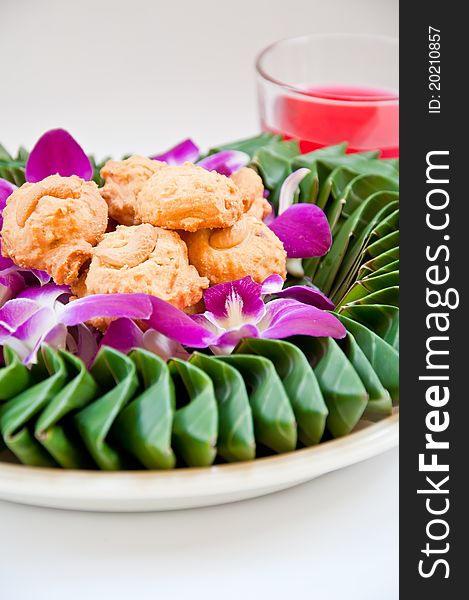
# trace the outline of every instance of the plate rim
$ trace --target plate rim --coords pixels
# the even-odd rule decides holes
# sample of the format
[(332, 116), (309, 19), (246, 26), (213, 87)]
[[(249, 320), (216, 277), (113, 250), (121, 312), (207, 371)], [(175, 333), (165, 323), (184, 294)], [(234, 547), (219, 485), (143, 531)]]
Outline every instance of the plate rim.
[(235, 496), (239, 499), (258, 496), (273, 491), (288, 488), (326, 473), (348, 466), (384, 452), (398, 444), (399, 414), (397, 413), (360, 430), (315, 446), (245, 462), (224, 464), (207, 467), (180, 468), (166, 471), (155, 470), (122, 471), (76, 470), (35, 467), (0, 462), (0, 499), (29, 504), (62, 508), (78, 507), (82, 501), (91, 507), (94, 502), (96, 506), (86, 510), (130, 510), (124, 506), (132, 503), (132, 510), (158, 510), (157, 505), (170, 505), (171, 500), (186, 500), (187, 506), (202, 506), (232, 501), (224, 498)]

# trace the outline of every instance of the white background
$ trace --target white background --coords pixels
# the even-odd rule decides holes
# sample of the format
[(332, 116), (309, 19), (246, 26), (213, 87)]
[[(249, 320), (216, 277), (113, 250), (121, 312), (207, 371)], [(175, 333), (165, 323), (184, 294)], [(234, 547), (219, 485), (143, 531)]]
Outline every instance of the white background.
[[(258, 51), (275, 39), (312, 32), (363, 32), (397, 35), (398, 0), (195, 0), (191, 1), (111, 0), (0, 0), (0, 141), (13, 151), (20, 143), (30, 147), (42, 132), (56, 126), (66, 127), (88, 151), (98, 154), (155, 153), (190, 135), (202, 146), (254, 134), (258, 129), (252, 60)], [(120, 515), (73, 513), (17, 506), (0, 502), (0, 598), (11, 600), (99, 599), (204, 600), (314, 598), (329, 600), (385, 600), (397, 598), (397, 513), (398, 507), (397, 450), (271, 497), (220, 507), (160, 514)]]

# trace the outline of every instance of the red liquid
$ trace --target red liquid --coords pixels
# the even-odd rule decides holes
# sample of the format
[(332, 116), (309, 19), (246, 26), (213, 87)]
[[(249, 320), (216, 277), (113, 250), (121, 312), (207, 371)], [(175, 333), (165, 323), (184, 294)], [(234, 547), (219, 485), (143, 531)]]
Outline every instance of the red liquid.
[(281, 96), (276, 98), (274, 113), (275, 123), (263, 123), (264, 128), (281, 134), (287, 139), (294, 138), (300, 140), (301, 152), (307, 152), (328, 145), (336, 144), (344, 141), (348, 143), (348, 152), (355, 152), (380, 149), (382, 157), (399, 157), (399, 108), (397, 94), (384, 90), (347, 86), (329, 86), (325, 87), (306, 88), (293, 96)]

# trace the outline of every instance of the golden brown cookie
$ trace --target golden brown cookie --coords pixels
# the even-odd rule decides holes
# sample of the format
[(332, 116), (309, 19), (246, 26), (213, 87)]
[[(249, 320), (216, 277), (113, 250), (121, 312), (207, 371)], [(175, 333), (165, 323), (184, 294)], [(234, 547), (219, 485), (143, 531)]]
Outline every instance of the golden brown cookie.
[(229, 227), (239, 219), (243, 211), (243, 204), (241, 195), (237, 187), (232, 180), (213, 171), (211, 172), (187, 162), (179, 166), (169, 166), (160, 170), (145, 183), (136, 199), (135, 212), (137, 220), (143, 223), (148, 223), (168, 229), (180, 229), (193, 232), (205, 228), (220, 228)]
[(46, 270), (58, 284), (68, 284), (77, 278), (82, 265), (90, 258), (92, 249), (106, 229), (108, 220), (107, 206), (94, 182), (84, 180), (76, 176), (66, 177), (52, 175), (36, 183), (26, 183), (12, 193), (3, 212), (2, 247), (3, 255), (12, 259), (18, 266)]
[(214, 230), (205, 229), (185, 236), (189, 252), (189, 260), (197, 269), (200, 275), (207, 277), (212, 285), (251, 276), (254, 280), (260, 283), (273, 274), (278, 274), (285, 279), (286, 275), (286, 254), (282, 243), (272, 231), (261, 221), (249, 215), (245, 214), (236, 224), (229, 228)]
[(230, 176), (239, 189), (243, 199), (244, 212), (262, 221), (272, 210), (271, 204), (264, 198), (264, 188), (262, 180), (258, 173), (249, 167), (244, 167)]
[(209, 286), (208, 278), (200, 277), (195, 267), (189, 264), (186, 244), (182, 240), (177, 233), (146, 224), (135, 226), (118, 226), (116, 231), (104, 235), (101, 241), (93, 251), (93, 257), (87, 273), (72, 290), (78, 296), (114, 293), (145, 293), (156, 296), (181, 309), (194, 305), (202, 299), (203, 290)]
[(166, 163), (138, 155), (134, 155), (129, 158), (121, 161), (108, 160), (100, 172), (106, 184), (100, 190), (102, 196), (108, 204), (110, 217), (122, 225), (136, 225), (134, 209), (136, 196), (148, 179), (166, 165)]

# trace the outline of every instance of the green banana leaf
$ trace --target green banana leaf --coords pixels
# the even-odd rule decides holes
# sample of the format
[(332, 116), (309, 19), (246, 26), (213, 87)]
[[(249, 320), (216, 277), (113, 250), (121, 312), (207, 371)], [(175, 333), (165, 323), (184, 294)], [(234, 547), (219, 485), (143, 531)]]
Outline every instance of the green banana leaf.
[(63, 359), (45, 344), (38, 356), (39, 363), (34, 368), (34, 379), (39, 382), (3, 404), (0, 408), (0, 430), (5, 444), (16, 457), (23, 463), (34, 466), (56, 466), (56, 463), (42, 445), (38, 443), (33, 434), (34, 419), (37, 415), (63, 387), (67, 379), (67, 373)]
[(304, 178), (300, 184), (300, 202), (316, 203), (318, 198), (319, 186), (318, 159), (325, 156), (344, 156), (347, 144), (343, 143), (334, 146), (330, 146), (316, 150), (307, 154), (297, 156), (292, 161), (292, 171), (302, 168), (306, 168), (310, 169), (310, 173)]
[(399, 354), (397, 350), (367, 327), (340, 313), (338, 317), (347, 329), (352, 334), (378, 376), (382, 384), (389, 392), (392, 398), (393, 404), (397, 404), (399, 400)]
[(317, 348), (315, 354), (320, 357), (314, 367), (314, 371), (329, 411), (327, 422), (327, 428), (333, 437), (339, 437), (350, 433), (362, 417), (368, 403), (368, 393), (353, 365), (339, 346), (336, 341), (331, 338), (310, 338), (309, 342), (311, 347), (319, 345), (323, 348)]
[(364, 264), (360, 267), (358, 279), (363, 280), (368, 280), (375, 277), (379, 277), (386, 274), (391, 273), (395, 273), (399, 274), (400, 260), (394, 260), (384, 265), (377, 270), (371, 271), (363, 269)]
[[(357, 280), (337, 306), (336, 310), (343, 306), (363, 300), (363, 303), (370, 303), (374, 300), (369, 295), (388, 289), (393, 289), (399, 285), (399, 271), (394, 271), (380, 275), (367, 277), (361, 280)], [(387, 302), (379, 301), (375, 298), (376, 303), (391, 304), (394, 302), (385, 301)], [(391, 298), (393, 296), (387, 296), (387, 299)], [(368, 298), (367, 302), (364, 301)]]
[(211, 356), (195, 352), (190, 359), (190, 363), (202, 370), (211, 378), (218, 406), (219, 421), (217, 449), (220, 456), (228, 462), (251, 460), (255, 458), (256, 446), (252, 413), (244, 381), (240, 373), (230, 365)]
[(229, 356), (221, 356), (217, 358), (237, 369), (241, 374), (245, 382), (253, 415), (255, 436), (258, 442), (278, 453), (291, 451), (296, 448), (297, 440), (297, 427), (294, 413), (286, 392), (272, 362), (265, 357), (240, 354), (234, 354)]
[(353, 213), (368, 197), (377, 192), (398, 192), (399, 188), (398, 181), (394, 178), (386, 177), (382, 175), (372, 175), (366, 174), (356, 176), (349, 182), (346, 188), (342, 191), (342, 195), (345, 199), (345, 203), (343, 211), (343, 215), (344, 219), (350, 217)]
[(392, 248), (375, 257), (368, 258), (366, 262), (361, 265), (358, 276), (362, 278), (364, 274), (372, 273), (378, 271), (382, 268), (399, 259), (399, 245)]
[(244, 152), (253, 157), (257, 151), (261, 148), (281, 141), (281, 136), (267, 132), (264, 132), (256, 136), (215, 146), (209, 150), (208, 155), (214, 154), (214, 153), (226, 150), (235, 150)]
[[(333, 287), (337, 288), (341, 285), (344, 278), (348, 273), (348, 269), (359, 251), (367, 234), (374, 226), (379, 218), (386, 215), (390, 209), (394, 209), (394, 203), (395, 197), (394, 193), (378, 192), (367, 198), (344, 224), (336, 236), (330, 251), (321, 261), (318, 267), (313, 282), (327, 295)], [(347, 257), (347, 252), (350, 247), (352, 252)]]
[(382, 384), (379, 378), (365, 354), (356, 341), (352, 334), (348, 330), (346, 338), (340, 341), (339, 343), (346, 356), (356, 371), (365, 387), (368, 394), (368, 403), (364, 413), (363, 417), (368, 419), (375, 420), (388, 416), (392, 413), (392, 400), (390, 394)]
[(367, 247), (365, 252), (363, 258), (362, 262), (365, 262), (372, 258), (378, 257), (380, 255), (394, 248), (399, 245), (399, 230), (391, 233), (371, 244)]
[(131, 467), (132, 462), (108, 436), (112, 426), (119, 413), (134, 395), (138, 387), (138, 381), (135, 364), (130, 358), (109, 347), (104, 346), (100, 350), (91, 369), (91, 375), (104, 393), (77, 413), (74, 417), (77, 428), (89, 452), (100, 469), (107, 470), (118, 470)]
[(34, 433), (36, 439), (49, 453), (62, 468), (92, 468), (94, 464), (74, 428), (71, 414), (87, 405), (98, 394), (98, 387), (85, 365), (79, 358), (67, 352), (59, 351), (58, 355), (63, 361), (67, 371), (67, 378), (68, 382), (56, 395), (52, 397), (39, 416), (35, 424)]
[(206, 373), (191, 363), (176, 359), (172, 359), (169, 363), (169, 367), (176, 391), (176, 411), (173, 426), (173, 447), (187, 466), (208, 466), (212, 464), (216, 455), (216, 450), (218, 427), (218, 410), (212, 381)]
[(24, 366), (19, 358), (13, 350), (8, 346), (4, 346), (3, 351), (5, 366), (0, 368), (0, 403), (9, 400), (28, 388), (31, 383), (31, 374), (28, 368)]
[(265, 357), (271, 360), (282, 382), (293, 409), (298, 426), (298, 437), (303, 444), (308, 446), (319, 443), (324, 432), (328, 411), (315, 375), (304, 355), (298, 347), (285, 341), (255, 338), (241, 340), (234, 353), (245, 354), (254, 354)]
[(114, 438), (118, 440), (124, 449), (148, 469), (172, 469), (177, 462), (171, 446), (172, 430), (175, 411), (175, 396), (174, 385), (167, 364), (159, 357), (141, 348), (130, 353), (130, 357), (136, 368), (140, 383), (139, 394), (124, 407), (115, 420), (112, 431)]
[(278, 206), (279, 194), (282, 183), (292, 171), (291, 166), (291, 159), (299, 154), (299, 146), (297, 141), (279, 141), (281, 142), (271, 143), (258, 149), (251, 161), (251, 166), (254, 166), (261, 176), (264, 182), (264, 186), (270, 190), (269, 200), (276, 209)]
[(381, 337), (397, 350), (399, 350), (399, 310), (396, 306), (388, 305), (377, 305), (369, 304), (367, 305), (353, 305), (345, 307), (341, 310), (341, 314), (361, 323)]
[[(346, 254), (341, 263), (332, 288), (330, 292), (333, 301), (338, 302), (344, 295), (356, 279), (362, 260), (364, 249), (368, 246), (370, 236), (376, 224), (383, 218), (392, 211), (397, 204), (397, 201), (390, 201), (372, 218), (366, 226), (359, 226), (356, 231), (352, 240), (352, 244), (349, 244)], [(369, 198), (391, 199), (396, 197), (394, 192), (378, 192)], [(362, 206), (367, 206), (365, 202)]]

